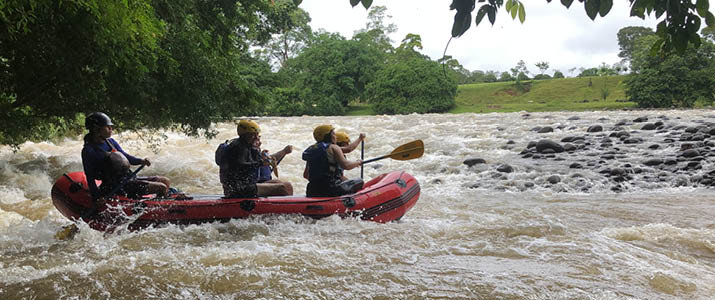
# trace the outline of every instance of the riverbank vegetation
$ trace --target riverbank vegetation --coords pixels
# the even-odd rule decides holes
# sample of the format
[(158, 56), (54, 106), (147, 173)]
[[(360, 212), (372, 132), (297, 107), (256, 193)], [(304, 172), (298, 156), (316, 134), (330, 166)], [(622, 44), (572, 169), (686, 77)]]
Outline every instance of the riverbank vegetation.
[[(527, 63), (520, 61), (509, 71), (469, 71), (454, 58), (447, 56), (434, 60), (423, 54), (420, 34), (409, 33), (399, 43), (389, 38), (398, 28), (391, 23), (385, 7), (371, 5), (372, 1), (350, 1), (354, 6), (361, 2), (369, 11), (365, 26), (348, 39), (337, 33), (315, 31), (309, 26), (310, 16), (297, 6), (301, 1), (291, 0), (204, 1), (194, 0), (102, 0), (54, 1), (32, 0), (28, 1), (7, 1), (0, 9), (0, 144), (18, 145), (29, 140), (35, 141), (82, 132), (83, 115), (96, 111), (108, 112), (120, 129), (174, 128), (190, 135), (213, 136), (212, 123), (247, 115), (320, 115), (511, 111), (516, 110), (576, 110), (633, 107), (660, 107), (706, 105), (713, 101), (714, 52), (712, 31), (703, 31), (701, 37), (689, 27), (681, 33), (653, 29), (628, 31), (623, 40), (619, 39), (624, 61), (612, 66), (582, 67), (578, 78), (566, 78), (561, 70), (549, 70), (549, 62), (533, 62), (540, 74), (530, 74)], [(458, 36), (468, 29), (472, 18), (468, 0), (454, 0), (451, 8), (457, 10), (452, 36)], [(477, 22), (486, 16), (491, 23), (502, 2), (490, 2), (477, 9)], [(509, 0), (504, 8), (523, 21), (524, 7), (519, 1)], [(588, 17), (604, 16), (609, 9), (594, 10), (586, 0)], [(686, 0), (686, 13), (700, 20)], [(658, 11), (661, 1), (646, 2)], [(661, 41), (671, 35), (685, 39)], [(671, 48), (683, 50), (677, 53), (666, 52)], [(672, 84), (684, 77), (684, 83)]]

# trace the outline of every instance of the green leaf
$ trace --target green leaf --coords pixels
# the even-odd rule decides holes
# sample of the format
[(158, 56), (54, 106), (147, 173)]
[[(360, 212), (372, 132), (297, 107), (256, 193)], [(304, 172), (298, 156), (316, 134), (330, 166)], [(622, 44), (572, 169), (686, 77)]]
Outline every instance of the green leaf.
[(483, 5), (479, 10), (477, 16), (475, 20), (475, 22), (477, 26), (479, 25), (483, 18), (486, 14), (487, 13), (486, 8), (489, 5)]
[(297, 6), (299, 6), (302, 2), (302, 0), (293, 0), (294, 4)]
[(523, 5), (524, 4), (519, 3), (519, 18), (521, 23), (524, 23), (525, 19), (525, 9)]
[(667, 25), (665, 20), (662, 21), (657, 24), (656, 29), (656, 33), (657, 35), (662, 37), (665, 36), (667, 29)]
[(689, 37), (690, 43), (692, 43), (695, 48), (696, 48), (700, 47), (701, 43), (701, 39), (700, 35), (696, 32), (692, 32)]
[(495, 21), (496, 9), (490, 6), (487, 12), (487, 15), (491, 24), (494, 25)]
[(462, 12), (458, 11), (455, 15), (452, 31), (452, 37), (458, 37), (464, 34), (468, 30), (471, 25), (471, 12)]
[(715, 26), (715, 15), (714, 17), (713, 13), (708, 12), (707, 16), (705, 17), (707, 26)]
[(360, 4), (360, 0), (350, 0), (350, 5), (351, 3), (352, 7), (355, 7), (359, 2)]
[(697, 0), (696, 5), (696, 9), (699, 15), (703, 17), (708, 13), (709, 5), (709, 1), (707, 0)]
[(661, 36), (651, 47), (649, 52), (651, 56), (655, 56), (659, 54), (661, 50), (662, 46), (665, 41)]
[(573, 0), (561, 0), (562, 6), (563, 4), (566, 8), (570, 8), (570, 7), (573, 2)]
[(600, 4), (599, 15), (602, 17), (606, 16), (610, 11), (613, 5), (613, 0), (600, 0)]
[(510, 14), (511, 12), (511, 15), (512, 19), (516, 19), (517, 13), (518, 13), (518, 9), (519, 8), (515, 7), (511, 10)]
[(600, 9), (600, 1), (598, 0), (586, 0), (585, 5), (585, 9), (588, 16), (591, 20), (595, 20), (596, 15), (597, 16)]
[(513, 4), (512, 0), (507, 0), (506, 5), (505, 3), (505, 8), (507, 12), (511, 12), (511, 9), (514, 3)]
[(365, 9), (369, 9), (373, 1), (374, 0), (362, 0), (362, 3), (365, 8)]

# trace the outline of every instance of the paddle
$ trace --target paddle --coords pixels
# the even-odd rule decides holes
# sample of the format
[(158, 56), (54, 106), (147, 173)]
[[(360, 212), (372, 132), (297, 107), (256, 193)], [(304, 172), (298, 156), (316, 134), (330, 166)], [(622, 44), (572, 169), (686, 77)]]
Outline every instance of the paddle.
[[(362, 140), (361, 143), (361, 160), (364, 160), (364, 140)], [(361, 179), (363, 179), (363, 171), (364, 169), (362, 163), (361, 165)]]
[[(79, 230), (75, 223), (70, 225), (65, 226), (59, 231), (55, 234), (55, 238), (62, 240), (71, 239)], [(136, 176), (138, 172), (144, 168), (144, 165), (142, 165), (130, 174), (124, 177), (120, 180), (119, 184), (107, 193), (101, 196), (102, 197), (114, 195), (117, 192), (130, 180)], [(98, 213), (97, 205), (95, 205), (90, 209), (88, 210), (80, 216), (81, 221), (82, 220), (91, 218)]]
[(363, 161), (363, 165), (369, 163), (383, 159), (388, 158), (399, 160), (409, 160), (421, 157), (424, 152), (424, 145), (422, 140), (416, 140), (400, 146), (395, 149), (389, 154), (385, 155), (375, 158)]

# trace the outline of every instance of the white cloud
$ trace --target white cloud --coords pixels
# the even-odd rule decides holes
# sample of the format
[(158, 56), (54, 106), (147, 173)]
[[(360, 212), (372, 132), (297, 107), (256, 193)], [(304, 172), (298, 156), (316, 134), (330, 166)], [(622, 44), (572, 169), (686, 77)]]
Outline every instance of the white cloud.
[[(472, 26), (462, 37), (452, 40), (446, 54), (454, 57), (469, 70), (484, 70), (507, 71), (523, 59), (532, 72), (539, 72), (534, 64), (541, 61), (549, 62), (552, 70), (558, 69), (565, 73), (567, 69), (574, 67), (596, 67), (602, 63), (613, 64), (620, 60), (617, 55), (619, 51), (616, 35), (619, 29), (628, 26), (642, 26), (654, 28), (658, 21), (653, 18), (642, 19), (630, 16), (629, 1), (617, 0), (609, 14), (605, 18), (597, 17), (594, 22), (587, 17), (582, 3), (575, 0), (569, 10), (557, 1), (538, 0), (534, 1), (523, 1), (526, 9), (526, 19), (524, 25), (513, 19), (502, 8), (493, 27), (486, 17), (478, 27)], [(391, 36), (397, 45), (408, 32), (421, 35), (424, 48), (422, 52), (434, 59), (441, 57), (449, 39), (455, 11), (448, 10), (451, 1), (421, 0), (375, 0), (372, 5), (387, 6), (387, 14), (392, 16), (391, 22), (398, 26), (398, 31)], [(349, 39), (354, 31), (364, 27), (367, 20), (367, 12), (361, 4), (352, 8), (347, 0), (304, 0), (300, 7), (308, 12), (312, 19), (310, 24), (313, 29), (323, 28), (330, 32), (338, 32)]]

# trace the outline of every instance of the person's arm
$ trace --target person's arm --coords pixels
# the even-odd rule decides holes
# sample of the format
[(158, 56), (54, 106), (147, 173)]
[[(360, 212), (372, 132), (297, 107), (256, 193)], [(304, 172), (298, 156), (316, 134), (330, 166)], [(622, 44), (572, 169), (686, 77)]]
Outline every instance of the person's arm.
[(258, 155), (259, 159), (255, 160), (252, 157), (251, 149), (244, 147), (239, 147), (236, 152), (236, 161), (239, 167), (246, 168), (256, 168), (261, 167), (262, 163)]
[(365, 134), (363, 133), (361, 133), (357, 139), (348, 145), (344, 146), (345, 147), (340, 147), (343, 153), (349, 153), (356, 149), (361, 142), (365, 139)]
[(151, 164), (148, 159), (141, 159), (131, 155), (125, 152), (119, 144), (113, 139), (111, 138), (107, 140), (113, 145), (115, 149), (121, 153), (127, 158), (131, 165), (145, 165), (150, 166)]
[(309, 171), (307, 163), (304, 169), (303, 176), (305, 179), (309, 179)]
[(333, 157), (335, 161), (340, 167), (346, 170), (349, 170), (359, 166), (362, 164), (362, 160), (352, 161), (348, 161), (345, 157), (340, 147), (335, 144), (331, 144), (329, 147), (330, 152), (329, 155), (333, 155)]
[(276, 162), (282, 160), (282, 158), (286, 155), (291, 153), (292, 151), (292, 145), (287, 145), (281, 150), (271, 155), (270, 155)]

